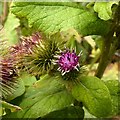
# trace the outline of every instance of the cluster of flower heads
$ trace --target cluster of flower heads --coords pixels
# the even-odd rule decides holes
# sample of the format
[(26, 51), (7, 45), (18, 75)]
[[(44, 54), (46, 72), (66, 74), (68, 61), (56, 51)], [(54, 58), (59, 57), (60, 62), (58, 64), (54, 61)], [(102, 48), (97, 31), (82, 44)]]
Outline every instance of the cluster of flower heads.
[(21, 38), (19, 43), (16, 45), (10, 47), (9, 50), (8, 54), (5, 56), (1, 56), (0, 63), (0, 84), (2, 87), (1, 89), (2, 93), (0, 93), (2, 98), (5, 98), (6, 96), (11, 94), (11, 91), (15, 89), (16, 83), (16, 77), (18, 76), (16, 64), (19, 58), (19, 56), (21, 56), (25, 54), (31, 54), (32, 52), (33, 47), (37, 45), (41, 39), (41, 37), (39, 33), (38, 32), (29, 37), (23, 37)]
[[(18, 67), (17, 65), (17, 61), (19, 61), (19, 58), (23, 58), (24, 61), (20, 62), (24, 64), (25, 66), (24, 62), (26, 62), (27, 68), (29, 71), (33, 68), (35, 68), (31, 71), (34, 72), (37, 68), (37, 73), (39, 73), (39, 71), (42, 71), (50, 69), (53, 62), (58, 64), (57, 65), (58, 69), (57, 70), (61, 72), (62, 76), (63, 76), (67, 73), (73, 72), (74, 70), (79, 71), (79, 59), (81, 54), (77, 55), (74, 50), (70, 51), (70, 50), (63, 47), (59, 48), (61, 47), (59, 46), (64, 46), (64, 41), (60, 42), (61, 41), (56, 41), (56, 39), (52, 39), (44, 41), (41, 36), (39, 32), (37, 32), (33, 34), (29, 37), (21, 37), (20, 42), (17, 44), (9, 48), (9, 57), (7, 58), (2, 59), (0, 63), (0, 80), (1, 78), (0, 84), (2, 85), (3, 89), (3, 91), (7, 91), (2, 93), (8, 94), (6, 93), (10, 90), (4, 90), (5, 86), (7, 88), (13, 88), (13, 85), (15, 81), (14, 78), (19, 75), (16, 74), (18, 74), (17, 71)], [(55, 55), (59, 56), (56, 61), (55, 56), (57, 56)], [(62, 48), (62, 52), (61, 53), (61, 48)], [(28, 57), (25, 57), (26, 56)]]

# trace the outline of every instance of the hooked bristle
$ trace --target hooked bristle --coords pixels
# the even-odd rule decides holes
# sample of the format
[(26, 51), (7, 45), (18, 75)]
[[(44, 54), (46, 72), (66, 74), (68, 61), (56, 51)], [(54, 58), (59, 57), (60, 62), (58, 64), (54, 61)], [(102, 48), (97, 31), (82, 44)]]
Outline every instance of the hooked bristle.
[(16, 79), (15, 78), (17, 77), (17, 73), (16, 70), (13, 65), (12, 60), (8, 59), (4, 59), (0, 61), (0, 82), (1, 92), (2, 92), (0, 97), (4, 99), (8, 96), (12, 94), (16, 87), (15, 88), (16, 84)]
[(22, 37), (20, 38), (20, 42), (16, 45), (15, 45), (10, 48), (10, 52), (12, 55), (19, 56), (26, 54), (31, 54), (34, 47), (35, 45), (36, 47), (37, 43), (38, 45), (41, 40), (41, 36), (39, 32), (35, 32), (37, 33), (32, 34), (32, 36), (28, 37)]

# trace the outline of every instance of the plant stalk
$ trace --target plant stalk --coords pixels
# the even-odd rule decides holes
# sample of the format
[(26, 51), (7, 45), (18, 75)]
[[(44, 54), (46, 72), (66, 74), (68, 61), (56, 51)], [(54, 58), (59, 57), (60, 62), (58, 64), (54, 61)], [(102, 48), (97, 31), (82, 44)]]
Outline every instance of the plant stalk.
[[(101, 54), (101, 58), (96, 72), (95, 76), (99, 78), (100, 78), (102, 77), (107, 66), (110, 62), (112, 58), (112, 57), (116, 50), (120, 39), (120, 30), (119, 32), (120, 26), (120, 12), (119, 14), (120, 8), (120, 1), (119, 4), (115, 12), (113, 19), (113, 23), (111, 24), (111, 28), (109, 33), (104, 37), (105, 39), (103, 43), (103, 46)], [(116, 39), (114, 39), (114, 33), (116, 33)]]
[(106, 38), (105, 39), (103, 43), (103, 46), (101, 54), (101, 58), (96, 72), (95, 76), (99, 78), (101, 78), (102, 77), (105, 70), (109, 62), (109, 58), (110, 60), (109, 55), (110, 49), (112, 38), (112, 36), (111, 35), (114, 35), (112, 33), (110, 36), (110, 34), (109, 33), (110, 37)]

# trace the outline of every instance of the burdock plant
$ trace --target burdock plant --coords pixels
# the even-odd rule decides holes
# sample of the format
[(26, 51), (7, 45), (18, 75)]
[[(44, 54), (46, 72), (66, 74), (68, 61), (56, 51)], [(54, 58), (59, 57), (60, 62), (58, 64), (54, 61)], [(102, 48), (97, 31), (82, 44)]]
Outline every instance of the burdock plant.
[[(111, 75), (107, 74), (108, 73), (108, 69), (115, 65), (116, 66), (116, 60), (111, 62), (112, 58), (114, 57), (116, 52), (119, 48), (120, 40), (120, 2), (109, 2), (109, 3), (97, 2), (92, 2), (92, 4), (88, 2), (85, 5), (84, 3), (58, 2), (13, 2), (10, 6), (10, 11), (16, 18), (20, 20), (19, 34), (25, 32), (25, 34), (35, 30), (43, 32), (46, 36), (40, 34), (40, 38), (38, 37), (22, 37), (19, 43), (10, 49), (9, 55), (15, 60), (7, 59), (2, 59), (1, 66), (2, 67), (1, 71), (1, 79), (5, 81), (12, 81), (14, 77), (16, 72), (19, 71), (18, 73), (24, 71), (29, 73), (29, 74), (22, 74), (23, 83), (26, 77), (28, 78), (30, 73), (30, 78), (24, 83), (30, 84), (25, 91), (25, 93), (20, 97), (15, 99), (15, 103), (19, 105), (23, 110), (13, 113), (9, 113), (4, 117), (25, 118), (29, 119), (32, 118), (39, 119), (51, 113), (52, 118), (71, 118), (80, 118), (84, 119), (84, 111), (86, 119), (86, 112), (88, 112), (95, 117), (100, 118), (112, 118), (120, 113), (118, 104), (120, 100), (118, 99), (120, 91), (118, 90), (119, 86), (119, 82), (115, 72), (116, 77), (112, 79)], [(87, 75), (83, 70), (83, 66), (90, 69)], [(38, 76), (37, 82), (35, 78), (34, 83), (31, 79), (35, 76)], [(7, 60), (8, 64), (2, 64)], [(83, 50), (83, 55), (79, 54)], [(10, 77), (7, 80), (7, 74)], [(27, 27), (28, 31), (25, 31)], [(115, 64), (110, 64), (115, 62)], [(59, 32), (55, 34), (55, 32)], [(6, 73), (5, 75), (2, 73)]]
[[(1, 69), (1, 83), (2, 87), (3, 97), (8, 94), (10, 93), (10, 89), (13, 89), (15, 85), (13, 84), (16, 83), (16, 78), (21, 71), (27, 71), (31, 74), (37, 76), (48, 73), (49, 74), (53, 72), (54, 74), (58, 75), (64, 80), (76, 80), (79, 75), (81, 70), (79, 61), (81, 54), (81, 52), (78, 56), (75, 51), (75, 50), (67, 48), (67, 41), (62, 37), (61, 33), (57, 33), (53, 35), (49, 36), (41, 36), (41, 35), (38, 31), (30, 36), (26, 37), (21, 37), (19, 43), (9, 48), (9, 56), (2, 60), (1, 61), (0, 65)], [(4, 88), (6, 87), (7, 89)]]
[(36, 76), (36, 77), (47, 73), (48, 74), (54, 73), (52, 74), (56, 75), (66, 81), (74, 81), (76, 82), (79, 76), (81, 71), (82, 71), (79, 61), (81, 57), (81, 52), (78, 56), (75, 51), (75, 49), (69, 49), (69, 47), (67, 45), (67, 40), (63, 37), (62, 37), (61, 33), (57, 33), (53, 35), (44, 36), (44, 35), (39, 33), (38, 31), (30, 36), (26, 37), (21, 37), (19, 42), (16, 45), (12, 46), (9, 47), (9, 51), (5, 58), (1, 60), (0, 64), (1, 70), (1, 82), (3, 97), (4, 98), (10, 94), (12, 94), (13, 89), (14, 90), (17, 83), (17, 77), (21, 75), (19, 74), (23, 71), (26, 71), (31, 74)]
[(20, 56), (18, 66), (21, 66), (22, 63), (23, 69), (21, 70), (29, 71), (27, 72), (33, 75), (38, 76), (48, 73), (49, 74), (54, 73), (52, 74), (61, 76), (63, 80), (71, 80), (71, 82), (74, 78), (76, 80), (79, 75), (80, 75), (81, 69), (80, 65), (79, 60), (81, 56), (81, 51), (79, 55), (77, 55), (74, 49), (69, 49), (67, 46), (67, 39), (66, 41), (64, 37), (62, 37), (61, 33), (56, 33), (56, 34), (49, 36), (42, 36), (42, 38), (37, 44), (33, 46), (30, 44), (29, 43), (29, 36), (26, 40), (26, 44), (27, 42), (29, 46), (30, 47), (26, 49), (29, 51), (30, 49), (30, 52), (25, 52), (27, 53), (22, 56)]
[(49, 70), (53, 70), (55, 66), (54, 67), (54, 63), (56, 59), (55, 55), (56, 56), (58, 56), (58, 55), (63, 48), (64, 48), (64, 44), (67, 42), (61, 38), (59, 33), (56, 33), (56, 35), (43, 37), (37, 45), (33, 47), (33, 48), (29, 54), (24, 54), (24, 56), (20, 58), (20, 59), (19, 63), (23, 63), (24, 68), (26, 68), (23, 70), (27, 70), (30, 73), (34, 75), (39, 75), (43, 74), (48, 73), (51, 71)]

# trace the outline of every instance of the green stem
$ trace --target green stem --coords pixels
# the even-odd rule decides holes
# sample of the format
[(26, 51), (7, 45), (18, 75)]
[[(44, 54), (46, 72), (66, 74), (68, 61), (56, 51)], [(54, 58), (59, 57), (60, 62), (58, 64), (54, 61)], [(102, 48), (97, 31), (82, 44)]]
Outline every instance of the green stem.
[[(120, 38), (120, 30), (119, 32), (120, 28), (120, 13), (119, 15), (120, 7), (120, 1), (119, 4), (116, 10), (114, 15), (113, 22), (111, 25), (111, 29), (109, 30), (111, 30), (105, 37), (105, 39), (103, 45), (101, 57), (97, 70), (95, 76), (99, 78), (100, 78), (102, 77), (105, 70), (108, 64), (110, 63), (111, 59), (117, 48), (118, 43)], [(116, 34), (116, 42), (113, 36), (115, 32)]]
[(98, 76), (96, 77), (101, 78), (102, 77), (105, 70), (107, 66), (110, 62), (112, 58), (112, 57), (114, 54), (119, 44), (120, 36), (118, 37), (115, 39), (114, 40), (111, 36), (111, 40), (110, 38), (108, 42), (107, 43), (107, 39), (105, 40), (103, 45), (103, 49), (100, 61), (98, 68), (96, 72), (96, 75), (94, 76)]
[[(111, 46), (112, 36), (111, 35), (113, 35), (113, 34), (111, 34), (111, 31), (110, 34), (109, 34), (110, 36), (104, 40), (104, 42), (103, 42), (103, 48), (102, 47), (101, 58), (95, 75), (96, 77), (101, 78), (103, 76), (103, 74), (109, 62), (109, 52), (110, 52), (110, 46)], [(111, 34), (111, 35), (110, 34)]]

